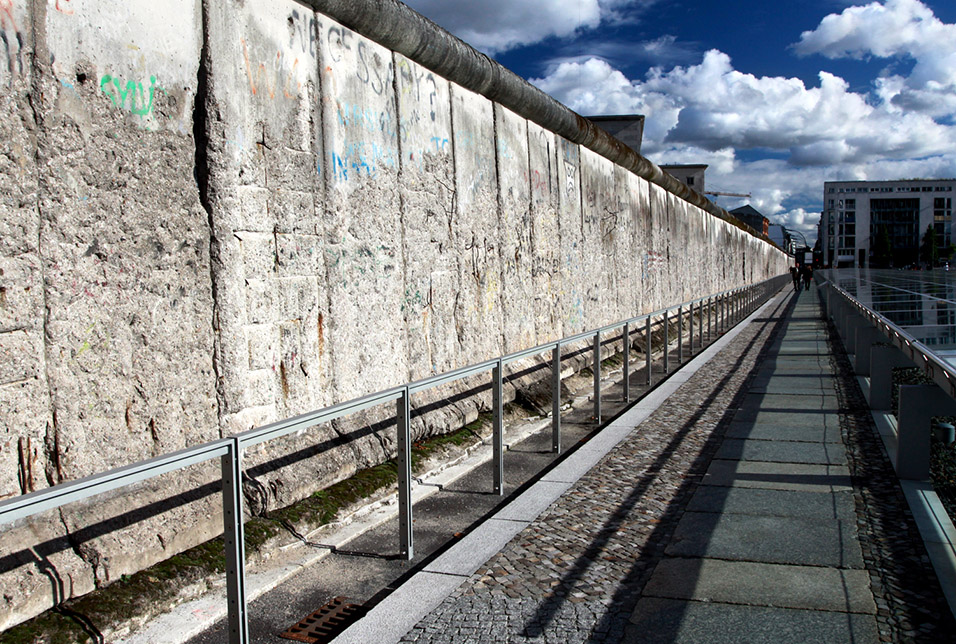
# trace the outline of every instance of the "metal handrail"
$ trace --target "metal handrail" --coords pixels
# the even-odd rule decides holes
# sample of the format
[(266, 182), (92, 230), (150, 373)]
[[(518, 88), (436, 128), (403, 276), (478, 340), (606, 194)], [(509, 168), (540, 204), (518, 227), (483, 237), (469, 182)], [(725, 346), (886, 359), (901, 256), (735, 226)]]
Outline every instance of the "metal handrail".
[(956, 399), (956, 370), (914, 337), (881, 314), (867, 306), (837, 284), (826, 278), (820, 286), (827, 286), (834, 292), (839, 294), (860, 312), (867, 319), (895, 346), (899, 349), (917, 366), (921, 366), (924, 372), (945, 392), (951, 397)]
[[(503, 394), (504, 366), (517, 360), (551, 351), (553, 376), (552, 449), (560, 452), (560, 372), (561, 346), (593, 338), (594, 401), (596, 422), (601, 423), (600, 363), (602, 335), (623, 327), (622, 338), (628, 348), (630, 327), (643, 321), (646, 335), (647, 384), (651, 386), (651, 328), (653, 318), (669, 335), (670, 313), (676, 309), (681, 329), (685, 307), (690, 311), (690, 345), (693, 353), (693, 313), (698, 309), (699, 341), (703, 347), (704, 307), (707, 313), (708, 339), (724, 331), (772, 295), (789, 277), (783, 274), (757, 284), (731, 289), (523, 350), (433, 376), (249, 430), (234, 435), (33, 492), (0, 502), (0, 525), (25, 519), (37, 513), (143, 481), (219, 457), (221, 470), (230, 643), (243, 644), (249, 641), (246, 608), (242, 489), (242, 451), (246, 448), (383, 404), (395, 401), (398, 438), (399, 541), (402, 557), (413, 558), (411, 487), (410, 395), (414, 393), (492, 370), (493, 388), (493, 409), (494, 487), (497, 494), (503, 494)], [(678, 360), (683, 361), (683, 331), (678, 334)], [(664, 368), (668, 374), (668, 335), (665, 335)], [(629, 363), (625, 360), (624, 379), (627, 384)], [(624, 401), (630, 400), (625, 383)]]

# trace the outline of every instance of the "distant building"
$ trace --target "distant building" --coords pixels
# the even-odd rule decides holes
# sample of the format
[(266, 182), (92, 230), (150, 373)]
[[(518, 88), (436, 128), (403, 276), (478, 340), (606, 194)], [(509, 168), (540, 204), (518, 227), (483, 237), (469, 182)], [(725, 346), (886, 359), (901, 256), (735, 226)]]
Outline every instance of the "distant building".
[(660, 168), (691, 188), (701, 194), (705, 194), (705, 171), (708, 166), (703, 164), (690, 164), (688, 165), (661, 165)]
[(952, 218), (952, 200), (956, 179), (913, 179), (886, 181), (834, 181), (824, 183), (824, 206), (819, 229), (821, 244), (822, 262), (827, 266), (868, 267), (872, 261), (874, 244), (881, 231), (885, 229), (889, 237), (893, 265), (897, 267), (919, 263), (919, 249), (922, 237), (929, 226), (934, 226), (939, 246), (948, 246), (953, 241)]
[(641, 115), (616, 115), (614, 116), (593, 116), (587, 117), (590, 121), (640, 154), (641, 149), (645, 117)]
[(769, 224), (767, 234), (770, 239), (780, 248), (786, 252), (793, 254), (795, 245), (791, 236), (783, 225)]
[(730, 211), (730, 213), (755, 230), (768, 236), (769, 230), (769, 220), (753, 207), (748, 204)]

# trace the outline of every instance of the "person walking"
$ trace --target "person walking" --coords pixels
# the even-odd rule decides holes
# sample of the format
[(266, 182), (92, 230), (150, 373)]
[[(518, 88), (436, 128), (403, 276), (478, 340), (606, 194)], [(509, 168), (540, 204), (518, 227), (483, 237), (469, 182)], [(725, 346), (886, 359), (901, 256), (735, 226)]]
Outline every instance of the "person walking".
[(812, 277), (812, 269), (809, 264), (804, 264), (801, 269), (801, 272), (805, 290), (809, 290)]
[(799, 269), (796, 265), (790, 267), (790, 271), (793, 283), (794, 290), (799, 292), (801, 288), (800, 284), (801, 280), (801, 277)]

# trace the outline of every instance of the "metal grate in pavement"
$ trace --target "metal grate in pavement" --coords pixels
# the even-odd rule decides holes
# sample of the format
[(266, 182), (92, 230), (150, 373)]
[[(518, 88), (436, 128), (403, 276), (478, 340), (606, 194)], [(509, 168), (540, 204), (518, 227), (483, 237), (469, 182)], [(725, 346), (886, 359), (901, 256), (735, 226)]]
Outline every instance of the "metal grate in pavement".
[(348, 603), (345, 597), (340, 596), (333, 599), (323, 606), (283, 632), (278, 635), (283, 638), (311, 644), (324, 644), (329, 642), (342, 632), (352, 623), (362, 617), (367, 611), (362, 605)]

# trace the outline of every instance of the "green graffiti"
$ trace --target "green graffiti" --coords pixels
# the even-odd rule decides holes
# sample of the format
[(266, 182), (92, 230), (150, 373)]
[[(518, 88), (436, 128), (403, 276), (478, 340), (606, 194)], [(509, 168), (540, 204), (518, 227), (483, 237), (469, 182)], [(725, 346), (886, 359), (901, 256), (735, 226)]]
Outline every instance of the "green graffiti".
[(147, 101), (147, 93), (142, 84), (132, 81), (123, 82), (123, 80), (107, 74), (101, 78), (100, 88), (110, 99), (114, 106), (123, 109), (129, 109), (131, 113), (143, 117), (149, 115), (152, 109), (155, 90), (166, 92), (160, 87), (156, 86), (156, 77), (151, 75)]

